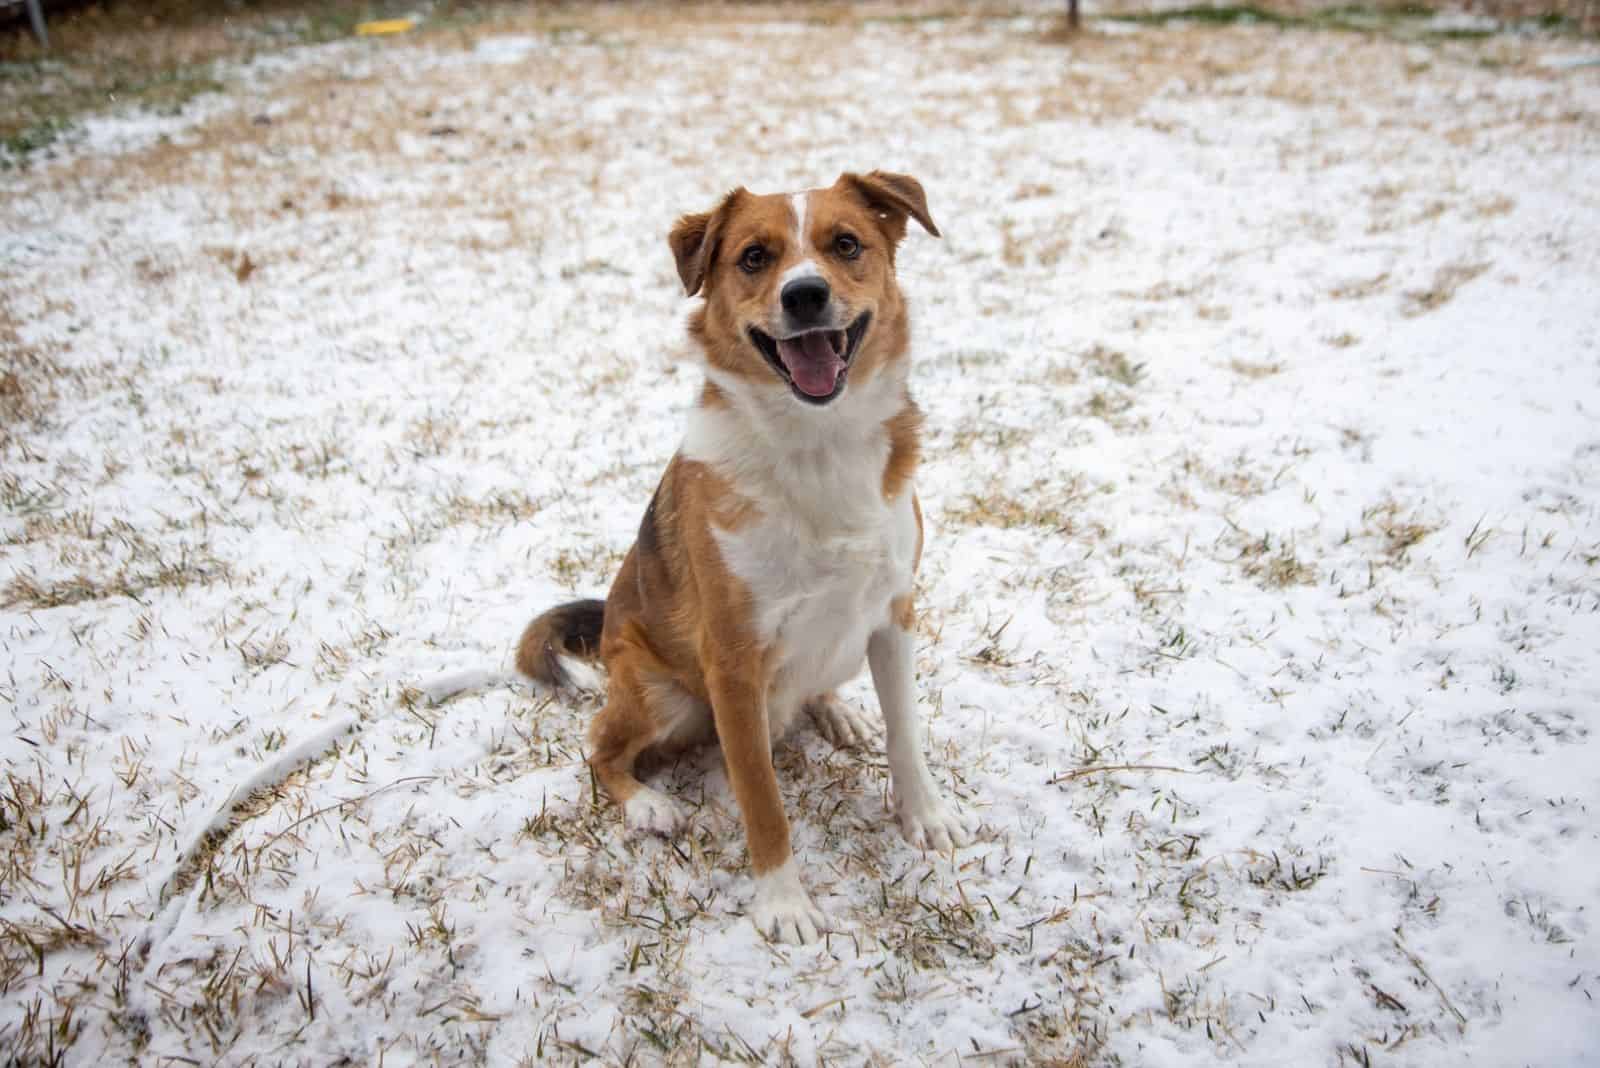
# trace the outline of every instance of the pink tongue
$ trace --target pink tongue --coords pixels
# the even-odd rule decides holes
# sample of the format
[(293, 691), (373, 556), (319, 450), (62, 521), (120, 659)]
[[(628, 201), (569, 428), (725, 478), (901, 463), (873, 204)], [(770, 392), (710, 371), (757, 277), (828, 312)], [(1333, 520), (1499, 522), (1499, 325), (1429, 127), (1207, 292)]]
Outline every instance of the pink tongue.
[(779, 356), (797, 387), (806, 394), (815, 397), (827, 396), (833, 392), (839, 375), (844, 369), (845, 363), (834, 350), (825, 332), (817, 331), (777, 342)]

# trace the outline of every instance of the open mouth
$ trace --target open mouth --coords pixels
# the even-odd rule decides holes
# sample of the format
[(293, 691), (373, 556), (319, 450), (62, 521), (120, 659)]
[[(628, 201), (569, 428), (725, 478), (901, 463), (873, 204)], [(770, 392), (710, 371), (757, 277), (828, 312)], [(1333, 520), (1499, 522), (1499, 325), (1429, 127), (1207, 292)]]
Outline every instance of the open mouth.
[(812, 330), (778, 340), (754, 327), (748, 328), (751, 341), (801, 401), (817, 405), (829, 403), (843, 392), (851, 363), (870, 322), (870, 313), (864, 313), (844, 330)]

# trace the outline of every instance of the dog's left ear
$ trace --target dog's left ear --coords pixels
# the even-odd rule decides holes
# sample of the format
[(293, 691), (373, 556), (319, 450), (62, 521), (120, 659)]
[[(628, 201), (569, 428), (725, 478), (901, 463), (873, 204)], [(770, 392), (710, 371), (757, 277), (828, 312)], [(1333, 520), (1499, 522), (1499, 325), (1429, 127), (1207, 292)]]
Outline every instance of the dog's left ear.
[(687, 296), (692, 296), (701, 291), (713, 266), (723, 223), (732, 207), (745, 192), (741, 186), (728, 194), (712, 212), (686, 214), (679, 218), (670, 232), (668, 240), (674, 256), (678, 272)]
[(920, 182), (911, 176), (875, 170), (865, 175), (849, 173), (841, 175), (839, 182), (852, 188), (869, 206), (883, 218), (894, 242), (898, 243), (904, 237), (907, 217), (913, 218), (930, 234), (938, 238), (940, 232), (928, 212), (925, 193)]

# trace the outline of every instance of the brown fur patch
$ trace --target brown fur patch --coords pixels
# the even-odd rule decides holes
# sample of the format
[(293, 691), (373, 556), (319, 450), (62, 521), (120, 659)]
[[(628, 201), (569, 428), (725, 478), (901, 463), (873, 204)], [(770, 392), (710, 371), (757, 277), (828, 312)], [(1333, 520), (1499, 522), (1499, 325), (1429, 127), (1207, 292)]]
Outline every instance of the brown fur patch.
[(912, 504), (917, 530), (917, 543), (914, 555), (913, 568), (913, 575), (920, 569), (920, 560), (923, 549), (925, 536), (923, 516), (918, 496), (913, 491)]
[(886, 501), (893, 501), (909, 484), (921, 459), (920, 432), (923, 422), (923, 414), (915, 402), (908, 397), (904, 406), (884, 424), (890, 443), (890, 453), (882, 476), (882, 495)]
[(699, 405), (704, 408), (711, 409), (726, 409), (730, 407), (730, 402), (722, 389), (708, 378), (703, 384), (699, 400)]
[(914, 599), (912, 593), (895, 598), (891, 601), (890, 608), (891, 619), (900, 627), (908, 632), (913, 630), (915, 625)]

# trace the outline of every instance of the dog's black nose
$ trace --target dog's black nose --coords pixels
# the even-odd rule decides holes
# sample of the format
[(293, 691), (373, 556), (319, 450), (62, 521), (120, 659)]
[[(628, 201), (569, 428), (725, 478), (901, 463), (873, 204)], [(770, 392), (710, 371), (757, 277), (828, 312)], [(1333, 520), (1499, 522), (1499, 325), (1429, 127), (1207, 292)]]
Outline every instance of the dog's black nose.
[(781, 293), (781, 301), (786, 314), (797, 323), (808, 323), (816, 321), (826, 307), (830, 298), (830, 288), (824, 279), (815, 276), (795, 279), (783, 286)]

